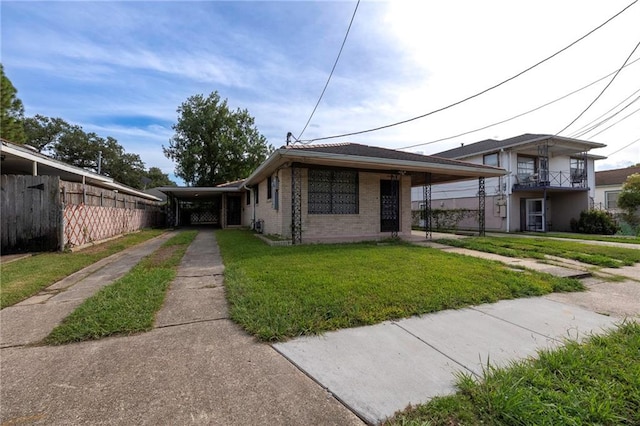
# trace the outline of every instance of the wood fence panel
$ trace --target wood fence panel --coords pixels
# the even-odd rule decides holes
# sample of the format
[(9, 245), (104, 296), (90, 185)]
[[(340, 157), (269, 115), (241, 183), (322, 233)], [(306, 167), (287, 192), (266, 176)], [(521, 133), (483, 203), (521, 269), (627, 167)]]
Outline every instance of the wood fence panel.
[(59, 187), (59, 177), (53, 176), (1, 175), (1, 229), (2, 253), (7, 253), (29, 251), (45, 251), (58, 249), (61, 221), (61, 205)]

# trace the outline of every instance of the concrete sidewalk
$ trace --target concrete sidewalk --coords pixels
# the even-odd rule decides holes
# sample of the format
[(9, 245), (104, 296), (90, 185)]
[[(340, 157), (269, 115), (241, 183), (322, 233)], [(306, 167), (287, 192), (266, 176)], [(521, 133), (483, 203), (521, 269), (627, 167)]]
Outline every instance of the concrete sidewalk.
[[(424, 247), (436, 248), (451, 253), (459, 254), (491, 260), (498, 261), (516, 268), (525, 268), (561, 277), (578, 278), (584, 278), (592, 275), (587, 268), (591, 265), (578, 265), (577, 262), (572, 265), (557, 259), (551, 261), (554, 263), (542, 263), (535, 259), (519, 258), (509, 257), (491, 253), (449, 246), (426, 240), (424, 234), (417, 231), (412, 231), (412, 236), (406, 240), (413, 244)], [(461, 236), (446, 234), (434, 234), (433, 239), (444, 238), (466, 238)]]
[[(605, 271), (629, 278), (622, 282), (610, 282), (596, 278), (584, 278), (587, 292), (553, 293), (544, 297), (510, 300), (458, 310), (452, 310), (364, 327), (336, 331), (319, 336), (302, 337), (273, 346), (283, 355), (327, 389), (368, 423), (377, 424), (410, 405), (427, 402), (435, 396), (447, 395), (455, 391), (456, 375), (460, 372), (480, 376), (488, 363), (495, 366), (505, 366), (513, 361), (536, 356), (538, 350), (558, 348), (568, 339), (581, 339), (593, 333), (600, 333), (615, 326), (626, 318), (640, 319), (640, 277), (637, 266)], [(588, 265), (551, 258), (556, 264), (539, 263), (532, 259), (518, 259), (470, 250), (454, 248), (426, 241), (419, 235), (410, 242), (456, 253), (498, 261), (514, 267), (524, 267), (562, 277), (589, 277)]]
[[(201, 230), (189, 248), (178, 270), (177, 278), (171, 285), (165, 304), (157, 316), (156, 328), (148, 333), (54, 347), (44, 346), (9, 347), (0, 350), (2, 385), (0, 391), (0, 424), (40, 424), (55, 425), (78, 424), (143, 424), (259, 425), (274, 424), (305, 425), (360, 425), (361, 421), (330, 394), (276, 352), (271, 346), (258, 342), (228, 319), (221, 275), (223, 269), (212, 230)], [(10, 326), (3, 323), (3, 333)]]
[(556, 348), (567, 339), (577, 339), (611, 328), (621, 320), (617, 318), (601, 315), (579, 307), (542, 298), (531, 298), (505, 301), (458, 310), (453, 310), (365, 327), (341, 330), (320, 336), (298, 338), (291, 341), (274, 345), (277, 350), (336, 396), (368, 423), (377, 424), (411, 404), (425, 403), (435, 396), (447, 395), (455, 391), (456, 373), (463, 372), (480, 376), (487, 362), (497, 366), (506, 366), (510, 361), (535, 356), (538, 349)]
[(94, 294), (103, 287), (107, 286), (123, 276), (144, 257), (156, 250), (175, 233), (168, 232), (157, 237), (103, 259), (63, 279), (43, 290), (37, 294), (15, 305), (0, 310), (0, 348), (25, 345), (37, 343), (44, 338), (67, 316), (86, 299)]

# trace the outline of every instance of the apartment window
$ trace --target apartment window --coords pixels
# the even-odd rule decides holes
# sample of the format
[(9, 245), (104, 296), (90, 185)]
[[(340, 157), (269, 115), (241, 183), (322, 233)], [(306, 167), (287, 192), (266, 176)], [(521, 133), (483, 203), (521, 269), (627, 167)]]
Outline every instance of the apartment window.
[(251, 203), (251, 193), (252, 192), (248, 191), (246, 193), (246, 205), (250, 205)]
[(483, 156), (483, 164), (486, 165), (490, 166), (499, 167), (499, 154), (497, 153), (490, 153), (492, 154), (487, 154)]
[(609, 210), (612, 209), (617, 209), (618, 207), (618, 199), (620, 192), (621, 191), (606, 191), (605, 194), (605, 209)]
[(535, 158), (531, 157), (518, 156), (517, 161), (517, 176), (530, 176), (535, 174)]
[(272, 178), (270, 175), (267, 179), (267, 200), (273, 199), (272, 198)]
[(359, 209), (358, 196), (358, 173), (355, 171), (347, 171), (316, 169), (309, 169), (308, 180), (308, 214), (358, 214)]
[(571, 158), (570, 161), (570, 174), (572, 178), (576, 178), (584, 176), (585, 168), (585, 160), (581, 158)]
[(259, 182), (254, 188), (254, 200), (255, 204), (258, 204), (259, 202)]

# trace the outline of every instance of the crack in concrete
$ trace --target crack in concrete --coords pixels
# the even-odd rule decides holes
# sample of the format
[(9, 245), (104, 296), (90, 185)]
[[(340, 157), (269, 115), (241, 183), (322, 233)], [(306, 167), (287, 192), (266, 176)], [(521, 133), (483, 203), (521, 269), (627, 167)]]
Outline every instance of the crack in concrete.
[(228, 317), (221, 317), (219, 318), (215, 318), (196, 320), (189, 321), (178, 323), (168, 324), (156, 326), (155, 325), (154, 329), (158, 329), (188, 325), (206, 322), (212, 322), (224, 320), (230, 320), (230, 318)]
[(396, 326), (416, 339), (434, 350), (442, 355), (465, 369), (475, 376), (480, 377), (479, 375), (470, 368), (438, 348), (404, 327), (397, 322), (393, 321), (392, 324)]

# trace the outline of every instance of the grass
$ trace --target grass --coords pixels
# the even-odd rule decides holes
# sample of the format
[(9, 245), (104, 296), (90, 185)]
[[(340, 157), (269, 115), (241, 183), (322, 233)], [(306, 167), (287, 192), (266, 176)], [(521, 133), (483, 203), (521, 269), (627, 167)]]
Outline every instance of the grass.
[[(613, 235), (614, 236), (594, 235), (586, 234), (564, 233), (545, 233), (545, 237), (553, 238), (574, 239), (579, 240), (612, 242), (630, 244), (640, 244), (640, 237)], [(526, 233), (524, 235), (540, 235), (538, 234)]]
[(517, 362), (506, 368), (488, 368), (480, 381), (468, 375), (460, 375), (458, 382), (458, 392), (451, 396), (435, 398), (431, 401), (398, 414), (385, 425), (530, 425), (640, 425), (640, 363), (637, 358), (640, 351), (640, 324), (630, 322), (605, 335), (593, 336), (582, 344), (571, 342), (561, 349), (540, 351), (538, 359)]
[(77, 252), (42, 253), (1, 266), (0, 295), (0, 308), (4, 308), (15, 304), (30, 297), (46, 287), (79, 270), (113, 254), (162, 234), (164, 230), (143, 230), (143, 231), (126, 235), (120, 238), (90, 247)]
[(128, 273), (111, 285), (105, 287), (84, 302), (45, 338), (45, 343), (56, 345), (87, 340), (94, 340), (117, 334), (126, 335), (149, 330), (153, 327), (155, 314), (162, 306), (167, 288), (175, 276), (177, 267), (187, 248), (196, 235), (198, 231), (185, 231), (171, 238), (156, 251), (145, 258)]
[(640, 250), (630, 248), (593, 245), (578, 242), (554, 240), (542, 238), (496, 237), (476, 237), (460, 239), (440, 239), (435, 241), (452, 246), (493, 253), (510, 257), (522, 257), (544, 259), (547, 254), (598, 266), (616, 268), (631, 265), (640, 261)]
[(400, 243), (366, 243), (335, 245), (308, 245), (289, 247), (272, 247), (253, 237), (249, 231), (223, 230), (216, 233), (225, 265), (225, 284), (231, 317), (248, 331), (264, 341), (275, 341), (306, 334), (314, 334), (336, 329), (377, 323), (386, 320), (511, 298), (540, 295), (554, 291), (570, 291), (584, 289), (578, 280), (563, 279), (529, 271), (515, 271), (500, 263), (447, 253), (437, 250)]

